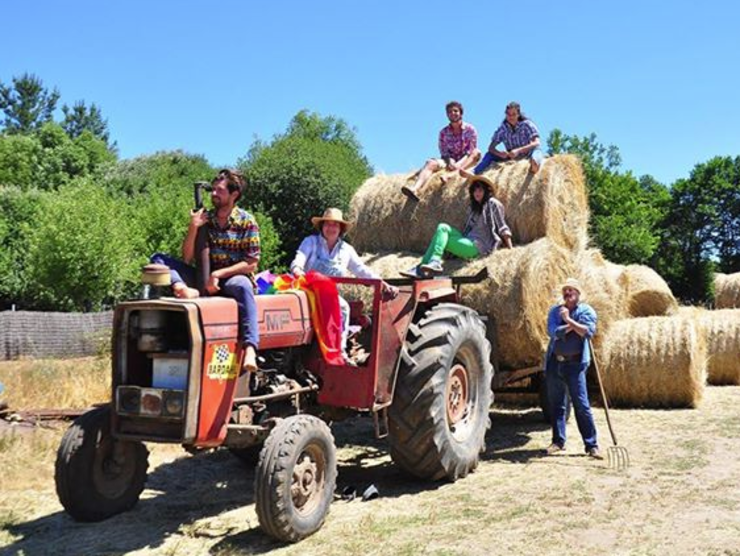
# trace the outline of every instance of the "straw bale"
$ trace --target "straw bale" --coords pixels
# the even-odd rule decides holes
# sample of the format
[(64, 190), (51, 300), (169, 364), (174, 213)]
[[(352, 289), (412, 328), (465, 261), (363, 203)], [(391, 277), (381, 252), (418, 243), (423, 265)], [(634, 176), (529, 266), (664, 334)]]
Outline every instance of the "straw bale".
[(620, 266), (606, 261), (598, 249), (588, 249), (582, 251), (575, 256), (575, 276), (581, 283), (583, 290), (581, 300), (592, 306), (597, 314), (597, 333), (593, 340), (598, 350), (606, 333), (613, 322), (630, 317), (627, 308), (626, 277)]
[(714, 286), (715, 290), (715, 306), (717, 309), (740, 308), (740, 273), (728, 274), (717, 273), (715, 276)]
[[(462, 287), (463, 303), (489, 317), (492, 343), (494, 347), (494, 359), (502, 368), (520, 368), (540, 364), (548, 342), (546, 321), (548, 309), (560, 298), (559, 287), (565, 279), (573, 274), (574, 267), (571, 253), (545, 238), (530, 244), (510, 249), (501, 249), (484, 258), (468, 262), (457, 260), (445, 261), (445, 269), (456, 275), (473, 275), (484, 267), (488, 268), (489, 278), (481, 283)], [(386, 277), (409, 268), (419, 261), (407, 255), (380, 254), (365, 259), (368, 264)]]
[(597, 350), (608, 398), (614, 405), (628, 407), (696, 407), (701, 403), (707, 376), (707, 353), (706, 338), (696, 320), (691, 315), (679, 314), (672, 316), (658, 316), (621, 320), (613, 323), (606, 335), (601, 349)]
[(631, 316), (636, 317), (671, 315), (677, 311), (678, 304), (669, 287), (663, 278), (651, 268), (641, 265), (630, 265), (623, 268), (626, 276), (628, 303), (628, 309)]
[[(421, 199), (418, 203), (410, 202), (401, 192), (401, 187), (413, 179), (412, 174), (377, 175), (367, 180), (355, 194), (351, 202), (351, 216), (356, 224), (351, 234), (353, 245), (360, 251), (424, 251), (439, 222), (445, 222), (458, 228), (463, 228), (468, 202), (467, 181), (456, 174), (439, 172), (429, 181), (420, 194)], [(527, 161), (511, 162), (495, 165), (484, 174), (494, 182), (494, 194), (505, 206), (507, 222), (512, 230), (514, 244), (518, 245), (530, 243), (542, 237), (549, 237), (552, 241), (569, 249), (580, 249), (586, 246), (589, 213), (585, 183), (579, 159), (572, 155), (559, 155), (545, 160), (540, 171), (534, 176), (528, 173), (529, 165)], [(442, 175), (448, 176), (447, 184), (442, 183)]]
[(679, 307), (679, 315), (695, 318), (706, 338), (707, 346), (707, 367), (708, 383), (712, 385), (740, 385), (740, 309), (724, 309), (710, 311), (700, 307)]

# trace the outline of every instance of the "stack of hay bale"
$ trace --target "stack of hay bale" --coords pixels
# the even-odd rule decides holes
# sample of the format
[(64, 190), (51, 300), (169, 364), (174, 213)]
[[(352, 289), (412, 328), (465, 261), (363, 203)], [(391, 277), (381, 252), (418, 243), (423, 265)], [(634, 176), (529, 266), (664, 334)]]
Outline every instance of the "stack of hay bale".
[[(490, 276), (485, 282), (464, 288), (465, 303), (491, 318), (497, 369), (510, 370), (541, 364), (548, 341), (546, 326), (547, 310), (560, 299), (559, 285), (570, 275), (581, 280), (587, 300), (598, 312), (599, 322), (595, 345), (608, 391), (616, 404), (630, 406), (695, 407), (701, 400), (707, 369), (707, 325), (697, 312), (678, 311), (678, 304), (664, 280), (650, 268), (638, 265), (621, 266), (606, 261), (598, 250), (589, 248), (588, 227), (589, 215), (586, 186), (579, 160), (571, 155), (560, 155), (547, 159), (537, 175), (530, 175), (528, 161), (500, 164), (483, 174), (494, 183), (494, 195), (503, 202), (515, 249), (501, 249), (484, 258), (472, 261), (447, 260), (444, 268), (452, 273), (470, 275), (487, 266)], [(378, 175), (366, 181), (352, 199), (351, 212), (355, 225), (350, 240), (369, 265), (385, 277), (393, 277), (417, 264), (440, 221), (462, 229), (468, 203), (467, 180), (449, 173), (444, 184), (439, 173), (421, 190), (419, 203), (409, 202), (400, 190), (412, 178), (408, 175)]]

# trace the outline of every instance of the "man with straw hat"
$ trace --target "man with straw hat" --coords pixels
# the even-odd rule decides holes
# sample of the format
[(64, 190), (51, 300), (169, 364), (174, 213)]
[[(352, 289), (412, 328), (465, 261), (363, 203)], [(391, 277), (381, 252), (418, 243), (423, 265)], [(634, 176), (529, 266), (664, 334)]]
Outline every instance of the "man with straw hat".
[(451, 172), (467, 170), (476, 164), (481, 157), (481, 153), (477, 146), (477, 131), (473, 125), (463, 121), (463, 107), (461, 103), (456, 101), (451, 101), (445, 106), (448, 119), (450, 123), (440, 130), (438, 140), (440, 158), (432, 158), (426, 161), (425, 165), (416, 173), (416, 180), (412, 186), (404, 185), (401, 190), (403, 194), (413, 201), (419, 201), (419, 192), (436, 171), (443, 170)]
[(568, 278), (561, 287), (562, 301), (550, 309), (548, 316), (548, 331), (550, 339), (546, 357), (545, 375), (552, 418), (552, 443), (546, 450), (546, 455), (552, 455), (564, 450), (566, 438), (566, 414), (569, 394), (575, 411), (578, 428), (584, 443), (586, 453), (591, 457), (598, 459), (604, 459), (598, 447), (596, 428), (588, 397), (586, 374), (591, 358), (588, 340), (592, 338), (596, 330), (597, 314), (591, 306), (581, 301), (583, 292), (580, 284), (575, 278)]
[[(382, 279), (376, 272), (364, 264), (354, 248), (342, 238), (352, 226), (351, 222), (344, 219), (342, 211), (337, 208), (327, 208), (321, 216), (317, 216), (310, 218), (312, 223), (319, 233), (308, 236), (302, 241), (290, 266), (291, 272), (297, 277), (302, 275), (312, 270), (327, 276), (345, 277), (350, 273), (360, 278), (373, 279)], [(349, 304), (340, 296), (339, 300), (343, 323), (342, 334), (342, 349), (346, 351), (350, 312)], [(382, 281), (381, 285), (383, 292), (391, 297), (396, 297), (399, 289)]]

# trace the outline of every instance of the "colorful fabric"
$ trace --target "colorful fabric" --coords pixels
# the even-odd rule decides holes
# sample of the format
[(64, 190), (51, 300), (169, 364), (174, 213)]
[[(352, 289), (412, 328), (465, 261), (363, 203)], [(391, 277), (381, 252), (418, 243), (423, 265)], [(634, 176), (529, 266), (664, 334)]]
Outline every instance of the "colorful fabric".
[(448, 251), (454, 255), (467, 260), (475, 258), (479, 256), (479, 250), (473, 241), (463, 236), (460, 231), (446, 223), (439, 223), (421, 263), (426, 264), (433, 260), (441, 261), (444, 251)]
[(473, 125), (463, 122), (462, 129), (460, 134), (456, 134), (452, 128), (451, 124), (446, 126), (440, 131), (438, 140), (440, 155), (443, 159), (450, 159), (457, 161), (469, 154), (477, 148), (477, 132)]
[(532, 121), (527, 119), (519, 122), (512, 128), (507, 121), (503, 121), (492, 137), (491, 144), (491, 148), (503, 142), (506, 149), (508, 151), (530, 144), (535, 138), (540, 136), (538, 129)]
[(345, 361), (342, 352), (342, 323), (338, 291), (335, 283), (328, 277), (314, 271), (310, 271), (297, 279), (289, 274), (284, 274), (276, 278), (274, 286), (278, 292), (299, 289), (306, 292), (309, 302), (311, 314), (311, 319), (323, 357), (327, 364), (334, 365), (344, 365)]
[(259, 227), (254, 217), (245, 210), (235, 207), (232, 212), (225, 228), (220, 228), (217, 221), (215, 211), (208, 211), (208, 233), (210, 252), (210, 258), (212, 271), (231, 266), (249, 259), (260, 259), (260, 246)]
[(364, 264), (354, 248), (348, 243), (341, 239), (337, 242), (333, 249), (329, 250), (327, 242), (321, 234), (314, 234), (303, 239), (290, 266), (291, 271), (307, 272), (313, 270), (325, 275), (341, 277), (346, 276), (348, 271), (360, 278), (375, 279), (381, 278), (377, 273)]

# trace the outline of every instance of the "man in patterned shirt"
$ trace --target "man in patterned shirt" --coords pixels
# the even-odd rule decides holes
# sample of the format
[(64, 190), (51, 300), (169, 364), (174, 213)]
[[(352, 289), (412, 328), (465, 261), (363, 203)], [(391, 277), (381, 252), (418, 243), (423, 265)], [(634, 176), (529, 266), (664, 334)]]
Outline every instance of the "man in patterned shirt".
[(201, 227), (205, 226), (210, 263), (210, 274), (204, 289), (211, 295), (221, 295), (235, 299), (238, 306), (242, 344), (245, 350), (244, 367), (250, 370), (256, 370), (256, 349), (259, 341), (256, 305), (251, 276), (257, 268), (260, 252), (259, 228), (253, 215), (235, 205), (245, 189), (245, 180), (239, 172), (232, 170), (221, 170), (212, 182), (211, 200), (214, 208), (207, 212), (203, 209), (192, 211), (189, 227), (182, 245), (183, 261), (160, 253), (151, 256), (151, 262), (166, 265), (170, 268), (171, 282), (174, 295), (179, 298), (199, 298), (200, 292), (193, 287), (196, 281), (196, 269), (189, 264), (196, 258), (196, 240)]
[[(477, 133), (473, 125), (463, 121), (463, 105), (456, 101), (451, 101), (446, 106), (446, 112), (450, 123), (439, 132), (439, 144), (440, 158), (429, 159), (418, 173), (415, 183), (410, 187), (405, 184), (402, 188), (402, 192), (413, 201), (419, 201), (418, 193), (435, 172), (444, 169), (451, 171), (466, 170), (474, 165), (480, 159), (481, 153), (477, 146)], [(445, 175), (442, 181), (446, 181)]]
[[(530, 163), (530, 172), (535, 175), (541, 166), (544, 156), (540, 146), (540, 134), (535, 124), (521, 112), (521, 108), (518, 102), (510, 102), (506, 107), (504, 120), (493, 136), (488, 151), (480, 162), (471, 173), (465, 169), (460, 169), (460, 174), (466, 177), (479, 174), (486, 170), (492, 163), (510, 160), (528, 159)], [(495, 148), (502, 142), (506, 151), (500, 151)]]

